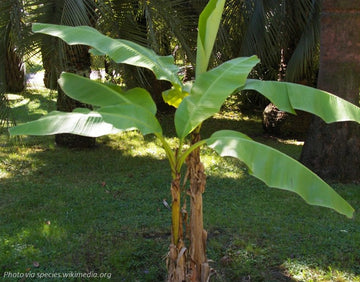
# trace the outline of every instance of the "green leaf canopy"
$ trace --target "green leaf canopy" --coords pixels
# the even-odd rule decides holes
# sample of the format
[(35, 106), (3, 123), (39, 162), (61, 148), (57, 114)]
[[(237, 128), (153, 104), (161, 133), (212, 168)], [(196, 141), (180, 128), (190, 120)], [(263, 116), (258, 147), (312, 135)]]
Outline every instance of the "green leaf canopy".
[(144, 135), (152, 133), (157, 134), (162, 134), (162, 129), (158, 121), (154, 115), (140, 106), (135, 104), (119, 104), (117, 105), (107, 106), (99, 109), (98, 111), (106, 122), (113, 124), (116, 128), (124, 130), (137, 129)]
[(108, 85), (88, 79), (78, 75), (67, 73), (63, 73), (59, 80), (59, 84), (67, 95), (83, 103), (95, 105), (101, 107), (95, 112), (89, 112), (84, 109), (71, 113), (64, 113), (55, 111), (44, 117), (38, 120), (10, 129), (10, 134), (15, 135), (49, 135), (61, 133), (70, 133), (74, 134), (94, 137), (126, 130), (139, 129), (143, 135), (152, 133), (162, 135), (162, 129), (158, 121), (155, 116), (156, 112), (156, 106), (150, 95), (145, 89), (139, 88), (134, 88), (125, 92), (119, 87), (115, 85)]
[(248, 75), (251, 70), (259, 61), (255, 55), (251, 57), (246, 57), (238, 58), (228, 61), (213, 69), (198, 76), (191, 89), (190, 95), (184, 98), (177, 110), (175, 116), (175, 124), (177, 133), (180, 138), (184, 138), (203, 121), (219, 111), (226, 98), (237, 89), (245, 84)]
[(210, 57), (217, 34), (225, 2), (225, 0), (210, 0), (200, 15), (199, 20), (197, 44), (196, 70), (196, 75), (199, 75), (207, 70), (209, 62)]
[(70, 133), (84, 136), (97, 137), (104, 135), (117, 133), (121, 131), (113, 126), (112, 124), (105, 122), (103, 118), (99, 113), (91, 111), (88, 109), (75, 109), (73, 112), (69, 113), (54, 111), (43, 117), (37, 120), (13, 127), (9, 129), (10, 135), (50, 135), (64, 133)]
[(244, 134), (235, 131), (223, 130), (215, 133), (206, 141), (209, 146), (222, 156), (229, 156), (237, 158), (244, 162), (248, 166), (250, 174), (265, 182), (268, 186), (282, 189), (294, 192), (300, 195), (308, 204), (321, 206), (331, 208), (342, 214), (350, 218), (353, 216), (354, 209), (326, 183), (314, 173), (298, 162), (285, 154), (278, 151), (272, 148), (254, 141)]
[(355, 121), (360, 123), (360, 109), (353, 104), (337, 96), (325, 91), (302, 85), (293, 83), (272, 81), (265, 81), (249, 79), (241, 89), (242, 90), (255, 90), (257, 91), (266, 97), (280, 109), (287, 112), (295, 113), (295, 109), (309, 112), (318, 116), (328, 123), (344, 121)]
[(177, 75), (178, 71), (178, 67), (174, 64), (174, 60), (172, 56), (158, 56), (154, 51), (130, 41), (119, 39), (113, 39), (102, 34), (95, 29), (88, 26), (77, 26), (75, 27), (50, 24), (34, 23), (32, 27), (33, 32), (47, 34), (60, 38), (70, 45), (76, 45), (78, 44), (90, 46), (98, 51), (102, 54), (107, 55), (117, 63), (122, 63), (147, 68), (154, 72), (157, 78), (161, 80), (167, 80), (174, 84), (180, 85), (181, 83)]
[(89, 79), (75, 74), (63, 72), (58, 81), (60, 86), (68, 96), (83, 103), (98, 106), (106, 106), (120, 104), (136, 104), (156, 115), (156, 105), (150, 95), (145, 89), (139, 88), (135, 88), (125, 91), (119, 86), (112, 84), (106, 84)]

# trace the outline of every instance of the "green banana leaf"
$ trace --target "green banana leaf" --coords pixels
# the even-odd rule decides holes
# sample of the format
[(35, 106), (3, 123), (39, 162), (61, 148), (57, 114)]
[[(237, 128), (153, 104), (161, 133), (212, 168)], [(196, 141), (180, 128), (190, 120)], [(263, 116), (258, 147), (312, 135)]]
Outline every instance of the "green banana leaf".
[(292, 113), (295, 113), (295, 109), (309, 112), (320, 117), (327, 123), (343, 121), (356, 121), (360, 123), (360, 108), (349, 102), (337, 96), (325, 91), (298, 84), (292, 83), (272, 81), (265, 81), (248, 79), (241, 90), (255, 90), (265, 96), (281, 110)]
[(113, 106), (107, 106), (99, 108), (97, 112), (91, 111), (87, 109), (77, 109), (70, 113), (54, 111), (43, 117), (37, 120), (13, 127), (9, 129), (10, 135), (50, 135), (64, 133), (69, 133), (92, 137), (98, 137), (104, 135), (117, 133), (122, 131), (138, 129), (144, 135), (152, 133), (162, 135), (162, 129), (154, 114), (135, 104), (118, 104)]
[(225, 0), (210, 0), (200, 15), (199, 20), (198, 29), (197, 46), (196, 69), (196, 76), (202, 73), (207, 71), (209, 61), (217, 34), (225, 2)]
[[(155, 116), (156, 112), (156, 106), (150, 95), (146, 90), (139, 88), (134, 88), (125, 92), (119, 87), (115, 85), (108, 85), (98, 82), (70, 73), (63, 73), (59, 80), (59, 84), (67, 95), (84, 103), (92, 104), (101, 107), (95, 112), (90, 112), (83, 109), (71, 113), (53, 112), (39, 120), (24, 124), (9, 130), (11, 135), (48, 135), (62, 133), (71, 133), (81, 135), (94, 137), (126, 130), (139, 129), (144, 135), (152, 133), (157, 134), (162, 134), (161, 126)], [(105, 130), (100, 130), (102, 125)]]
[(152, 133), (162, 135), (162, 129), (159, 123), (154, 114), (140, 106), (135, 104), (118, 104), (109, 106), (101, 107), (98, 111), (101, 115), (105, 121), (113, 125), (117, 128), (122, 130), (126, 130), (137, 129), (144, 135)]
[(213, 69), (198, 76), (191, 89), (190, 95), (184, 98), (177, 110), (175, 116), (175, 123), (177, 134), (181, 139), (186, 136), (203, 121), (219, 111), (222, 105), (228, 96), (245, 83), (248, 75), (251, 70), (259, 61), (256, 56), (232, 59)]
[(71, 73), (66, 73), (62, 73), (58, 82), (63, 91), (70, 97), (83, 103), (99, 106), (106, 106), (125, 103), (128, 104), (136, 104), (156, 115), (156, 105), (151, 96), (145, 89), (139, 88), (134, 88), (127, 91), (124, 91), (120, 86), (112, 84), (106, 84), (84, 77)]
[(50, 24), (34, 23), (32, 27), (33, 32), (37, 33), (41, 33), (54, 36), (60, 38), (70, 45), (74, 45), (78, 44), (90, 46), (98, 51), (102, 54), (106, 54), (117, 63), (122, 63), (147, 68), (154, 72), (157, 78), (161, 80), (167, 80), (174, 84), (180, 85), (181, 83), (177, 74), (179, 69), (174, 63), (174, 60), (172, 56), (158, 56), (154, 51), (127, 40), (117, 39), (113, 39), (102, 34), (95, 29), (88, 26), (79, 26), (75, 27)]
[(278, 188), (294, 192), (300, 195), (308, 204), (321, 206), (331, 208), (342, 214), (350, 218), (353, 216), (354, 209), (326, 183), (319, 177), (297, 161), (282, 153), (272, 148), (254, 141), (247, 136), (239, 132), (227, 130), (223, 130), (214, 133), (206, 142), (213, 149), (222, 156), (229, 156), (237, 158), (244, 162), (248, 167), (251, 174), (264, 182), (271, 187)]
[(75, 109), (73, 112), (69, 113), (54, 111), (43, 117), (35, 121), (32, 121), (9, 129), (10, 135), (50, 135), (64, 133), (69, 133), (92, 137), (98, 137), (104, 135), (117, 133), (121, 131), (105, 121), (99, 113), (85, 109)]

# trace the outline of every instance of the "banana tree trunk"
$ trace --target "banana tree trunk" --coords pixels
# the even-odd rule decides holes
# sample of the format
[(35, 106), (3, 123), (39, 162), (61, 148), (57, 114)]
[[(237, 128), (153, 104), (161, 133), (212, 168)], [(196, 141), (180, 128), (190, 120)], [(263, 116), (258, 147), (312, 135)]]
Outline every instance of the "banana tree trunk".
[[(200, 149), (195, 149), (188, 157), (186, 161), (187, 167), (186, 179), (190, 179), (190, 186), (187, 192), (190, 199), (190, 214), (189, 223), (187, 216), (186, 205), (181, 205), (180, 197), (181, 193), (180, 174), (176, 175), (172, 182), (171, 188), (172, 198), (172, 237), (168, 259), (168, 281), (176, 282), (183, 281), (190, 281), (194, 282), (201, 281), (208, 281), (210, 273), (210, 268), (207, 261), (206, 254), (206, 247), (207, 233), (203, 227), (203, 205), (202, 194), (204, 193), (206, 184), (206, 176), (204, 171), (204, 167), (200, 160)], [(200, 141), (199, 127), (192, 135), (191, 143), (194, 144)], [(189, 247), (185, 246), (184, 233), (189, 241)], [(184, 232), (184, 226), (186, 227), (186, 231)]]
[[(202, 194), (204, 193), (206, 184), (206, 176), (204, 171), (204, 167), (200, 160), (200, 149), (196, 148), (189, 156), (187, 160), (188, 173), (190, 180), (190, 187), (189, 191), (190, 201), (190, 240), (189, 257), (190, 261), (191, 277), (190, 281), (207, 281), (210, 273), (210, 268), (207, 262), (206, 253), (206, 245), (207, 233), (203, 227), (203, 203)], [(194, 144), (201, 140), (199, 130), (196, 130), (192, 135), (192, 144)]]
[(168, 257), (167, 263), (168, 275), (167, 281), (171, 282), (186, 281), (186, 250), (183, 233), (183, 221), (181, 209), (181, 185), (180, 181), (181, 177), (179, 172), (173, 179), (171, 184), (172, 204), (172, 218), (171, 241)]

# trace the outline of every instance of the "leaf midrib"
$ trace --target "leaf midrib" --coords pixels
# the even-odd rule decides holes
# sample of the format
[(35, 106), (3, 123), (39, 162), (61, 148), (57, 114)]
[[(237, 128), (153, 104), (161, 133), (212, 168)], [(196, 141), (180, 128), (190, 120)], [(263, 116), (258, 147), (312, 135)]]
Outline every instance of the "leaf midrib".
[[(221, 73), (221, 75), (216, 78), (209, 86), (206, 91), (202, 94), (195, 94), (192, 96), (190, 94), (188, 99), (191, 99), (191, 97), (194, 97), (200, 96), (200, 99), (199, 99), (197, 104), (196, 105), (200, 104), (201, 105), (203, 100), (207, 98), (206, 97), (207, 93), (211, 92), (211, 86), (215, 84), (222, 78), (226, 75), (228, 71), (229, 71), (237, 66), (238, 65), (232, 62), (231, 63), (228, 68)], [(189, 127), (190, 122), (193, 120), (193, 117), (197, 111), (195, 110), (193, 110), (189, 116), (189, 118), (186, 124), (186, 126), (184, 126), (184, 130)], [(196, 88), (195, 86), (196, 82), (195, 81), (194, 86), (192, 89)], [(247, 60), (244, 60), (240, 62), (242, 63)], [(197, 109), (197, 107), (194, 107), (194, 109)], [(245, 80), (244, 82), (246, 82), (246, 77)], [(227, 62), (223, 63), (226, 64), (226, 63)], [(221, 106), (220, 104), (220, 106), (219, 109)]]

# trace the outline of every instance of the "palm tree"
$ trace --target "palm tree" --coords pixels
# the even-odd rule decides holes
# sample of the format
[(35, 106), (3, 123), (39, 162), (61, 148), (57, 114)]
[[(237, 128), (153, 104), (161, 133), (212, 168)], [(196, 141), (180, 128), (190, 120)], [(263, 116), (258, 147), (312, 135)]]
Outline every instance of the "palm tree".
[[(320, 69), (318, 83), (318, 88), (331, 92), (357, 105), (359, 104), (360, 66), (360, 1), (344, 1), (324, 0), (323, 4), (321, 18)], [(329, 179), (345, 181), (360, 181), (360, 155), (359, 151), (360, 145), (360, 140), (359, 127), (351, 123), (328, 125), (315, 118), (311, 124), (301, 157), (302, 162), (322, 177)]]
[[(123, 0), (121, 1), (105, 1), (106, 7), (104, 16), (100, 17), (97, 27), (105, 33), (117, 38), (127, 39), (152, 49), (157, 53), (163, 55), (173, 54), (183, 64), (190, 64), (194, 65), (195, 59), (193, 55), (195, 50), (197, 18), (200, 12), (196, 6), (193, 6), (193, 2), (199, 4), (200, 2), (204, 5), (208, 2), (204, 0), (198, 1), (173, 0), (169, 1), (164, 0), (154, 1)], [(146, 88), (152, 95), (160, 111), (169, 109), (167, 104), (163, 102), (162, 96), (162, 92), (170, 87), (169, 83), (162, 81), (158, 81), (152, 73), (144, 69), (135, 68), (131, 66), (118, 66), (110, 62), (106, 62), (106, 67), (109, 72), (121, 73), (122, 80), (128, 88), (139, 86)], [(109, 18), (117, 20), (108, 21)]]
[(24, 52), (23, 37), (26, 27), (24, 23), (24, 13), (23, 4), (21, 0), (0, 1), (0, 126), (8, 126), (15, 123), (13, 118), (11, 118), (11, 112), (8, 100), (4, 93), (9, 92), (17, 93), (25, 90), (25, 69), (22, 57)]
[(0, 57), (1, 73), (5, 74), (0, 76), (0, 83), (5, 90), (9, 92), (21, 92), (25, 87), (25, 72), (24, 63), (22, 59), (24, 50), (21, 46), (25, 28), (24, 21), (24, 12), (22, 0), (10, 0), (0, 2), (0, 43), (1, 55)]
[[(84, 105), (66, 96), (56, 84), (56, 80), (62, 71), (73, 72), (84, 76), (89, 77), (91, 70), (91, 66), (90, 55), (87, 48), (79, 46), (75, 47), (67, 46), (58, 40), (45, 36), (34, 35), (30, 37), (33, 48), (41, 51), (45, 73), (45, 85), (50, 88), (58, 90), (57, 109), (63, 111), (71, 111), (76, 108)], [(87, 25), (94, 26), (96, 19), (95, 9), (96, 5), (95, 1), (59, 0), (34, 0), (27, 2), (26, 8), (29, 13), (29, 22), (38, 22), (58, 24), (75, 26), (80, 25)], [(95, 139), (86, 137), (67, 134), (58, 134), (55, 138), (56, 144), (69, 147), (91, 147), (95, 145)]]
[[(228, 36), (232, 41), (236, 41), (233, 47), (233, 52), (237, 52), (236, 55), (258, 55), (261, 60), (263, 65), (267, 68), (273, 68), (276, 72), (272, 79), (278, 79), (295, 82), (311, 78), (314, 59), (318, 51), (319, 31), (319, 22), (320, 0), (280, 0), (258, 1), (252, 0), (242, 1), (239, 5), (237, 1), (233, 0), (229, 2), (225, 16), (226, 28), (228, 32)], [(241, 38), (235, 38), (240, 32)], [(241, 15), (239, 17), (239, 8)]]
[[(246, 55), (257, 54), (260, 58), (262, 63), (258, 66), (254, 75), (259, 78), (267, 80), (281, 80), (300, 83), (314, 86), (316, 79), (318, 56), (320, 0), (311, 0), (253, 1), (249, 1), (243, 1), (242, 7), (244, 11), (243, 15), (240, 20), (245, 23), (246, 29), (239, 27), (234, 30), (240, 30), (243, 37), (238, 43), (238, 55)], [(272, 133), (280, 133), (280, 126), (285, 119), (290, 118), (286, 113), (278, 110), (275, 106), (270, 103), (265, 109), (263, 115), (263, 123), (265, 131)], [(299, 112), (299, 117), (304, 125), (302, 131), (305, 132), (309, 122), (309, 115)], [(234, 38), (232, 21), (231, 20), (232, 16), (229, 12), (229, 30), (230, 38)], [(296, 122), (296, 118), (292, 118), (292, 122)], [(262, 99), (261, 103), (267, 102)], [(296, 132), (297, 129), (290, 129)]]

